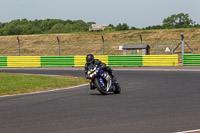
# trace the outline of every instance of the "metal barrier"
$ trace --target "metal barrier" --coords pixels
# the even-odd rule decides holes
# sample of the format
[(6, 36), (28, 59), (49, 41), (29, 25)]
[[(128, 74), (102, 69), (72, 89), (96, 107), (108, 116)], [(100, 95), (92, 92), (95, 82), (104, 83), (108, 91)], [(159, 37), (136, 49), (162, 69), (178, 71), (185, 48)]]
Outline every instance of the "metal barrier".
[(40, 58), (42, 57), (38, 56), (8, 56), (7, 59), (7, 67), (41, 67), (41, 60)]
[(86, 56), (74, 56), (74, 67), (80, 67), (85, 66), (86, 60)]
[(200, 54), (184, 54), (183, 57), (183, 66), (186, 66), (189, 65), (187, 66), (192, 65), (200, 65)]
[(143, 66), (178, 66), (178, 55), (143, 55)]
[(41, 67), (73, 67), (74, 65), (74, 56), (41, 56)]
[[(85, 66), (86, 60), (86, 56), (74, 56), (74, 67), (81, 67)], [(94, 56), (95, 59), (98, 59), (108, 65), (108, 56), (104, 55), (106, 56), (100, 55)]]
[[(86, 60), (86, 56), (9, 56), (7, 57), (0, 57), (0, 67), (81, 67), (85, 66)], [(128, 56), (120, 55), (110, 55), (104, 56), (102, 55), (93, 56), (109, 66), (178, 66), (178, 55), (126, 55)]]
[(7, 57), (0, 57), (0, 67), (7, 67)]
[(127, 55), (128, 56), (120, 55), (111, 55), (109, 56), (108, 57), (108, 65), (111, 66), (142, 66), (142, 55), (133, 55), (129, 56)]

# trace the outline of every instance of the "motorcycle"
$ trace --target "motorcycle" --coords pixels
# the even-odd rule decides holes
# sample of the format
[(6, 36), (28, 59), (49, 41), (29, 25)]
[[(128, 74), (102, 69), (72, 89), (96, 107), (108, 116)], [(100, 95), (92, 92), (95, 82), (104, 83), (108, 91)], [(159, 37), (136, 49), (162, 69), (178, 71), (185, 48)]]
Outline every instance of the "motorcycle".
[(94, 65), (90, 65), (89, 68), (89, 69), (88, 73), (87, 73), (91, 80), (94, 84), (95, 88), (97, 88), (99, 92), (103, 95), (107, 95), (109, 92), (113, 92), (115, 94), (119, 94), (121, 92), (121, 88), (117, 81), (113, 81), (111, 77), (108, 73), (109, 72), (104, 71), (103, 69), (99, 67)]

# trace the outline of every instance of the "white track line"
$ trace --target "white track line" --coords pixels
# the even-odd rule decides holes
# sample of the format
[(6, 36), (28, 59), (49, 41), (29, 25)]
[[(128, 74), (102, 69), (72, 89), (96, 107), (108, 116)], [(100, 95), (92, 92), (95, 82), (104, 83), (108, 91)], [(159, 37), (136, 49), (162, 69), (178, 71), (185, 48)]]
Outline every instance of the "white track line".
[(192, 130), (179, 132), (174, 132), (177, 133), (191, 133), (196, 132), (200, 132), (200, 129), (195, 129), (197, 130)]
[(52, 92), (63, 90), (67, 90), (76, 88), (88, 85), (89, 84), (84, 84), (82, 85), (74, 86), (66, 88), (54, 89), (43, 91), (29, 93), (19, 94), (12, 95), (8, 95), (0, 96), (0, 98), (7, 97), (21, 96), (30, 95), (43, 93)]

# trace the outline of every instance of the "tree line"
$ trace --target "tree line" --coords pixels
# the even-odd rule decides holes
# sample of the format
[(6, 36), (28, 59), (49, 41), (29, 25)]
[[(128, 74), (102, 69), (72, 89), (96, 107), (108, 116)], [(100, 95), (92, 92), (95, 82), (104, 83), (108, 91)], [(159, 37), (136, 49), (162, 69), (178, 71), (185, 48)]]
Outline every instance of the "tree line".
[[(53, 19), (37, 20), (32, 21), (25, 19), (18, 19), (7, 23), (1, 23), (0, 21), (0, 35), (15, 35), (36, 34), (40, 34), (59, 33), (63, 33), (84, 32), (89, 32), (88, 30), (91, 25), (91, 24), (95, 24), (95, 22), (85, 22), (82, 20), (67, 20)], [(174, 14), (168, 17), (163, 20), (163, 24), (161, 25), (147, 26), (149, 27), (142, 28), (142, 30), (161, 29), (185, 28), (198, 27), (200, 27), (200, 25), (195, 23), (192, 19), (189, 18), (189, 14), (179, 13), (181, 14)], [(134, 27), (130, 27), (125, 23), (121, 24), (120, 22), (118, 25), (114, 26), (113, 24), (109, 24), (106, 30), (109, 31), (113, 31), (132, 30), (140, 30), (140, 28)]]
[(21, 19), (23, 20), (16, 19), (18, 20), (14, 20), (8, 23), (0, 23), (0, 35), (15, 35), (34, 34), (38, 34), (57, 33), (66, 33), (75, 32), (88, 31), (88, 27), (92, 24), (96, 23), (94, 22), (89, 22), (87, 23), (81, 20), (76, 20), (74, 21), (70, 20), (66, 20), (66, 21), (58, 19), (54, 19), (38, 20), (30, 21), (26, 19)]
[(168, 29), (183, 28), (190, 28), (194, 27), (195, 28), (199, 28), (200, 26), (200, 25), (195, 23), (196, 22), (192, 20), (189, 16), (189, 14), (179, 13), (181, 14), (174, 14), (164, 19), (162, 23), (164, 24), (160, 25), (149, 26), (145, 28), (142, 28), (147, 30), (152, 29)]

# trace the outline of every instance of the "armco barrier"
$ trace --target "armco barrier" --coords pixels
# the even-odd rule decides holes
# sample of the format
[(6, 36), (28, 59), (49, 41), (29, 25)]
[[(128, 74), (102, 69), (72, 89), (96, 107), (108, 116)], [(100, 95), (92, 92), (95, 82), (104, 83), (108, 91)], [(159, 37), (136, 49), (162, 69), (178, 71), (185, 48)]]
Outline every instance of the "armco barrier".
[(186, 54), (184, 55), (183, 56), (183, 64), (184, 66), (191, 65), (200, 65), (200, 54)]
[(41, 67), (73, 67), (74, 65), (74, 56), (41, 56)]
[(129, 56), (128, 54), (127, 56), (121, 55), (111, 55), (109, 56), (108, 57), (108, 65), (111, 66), (142, 66), (142, 55), (133, 55)]
[(86, 56), (74, 56), (74, 67), (80, 67), (85, 66), (86, 60)]
[(143, 55), (143, 66), (178, 66), (178, 55)]
[[(74, 67), (81, 67), (85, 66), (86, 60), (86, 56), (74, 56)], [(103, 56), (102, 55), (98, 55), (93, 57), (96, 59), (98, 59), (106, 64), (108, 64), (108, 56), (107, 55)]]
[(7, 57), (0, 57), (0, 67), (7, 67)]
[[(7, 57), (0, 57), (0, 67), (82, 67), (85, 65), (86, 61), (86, 56), (9, 56)], [(178, 66), (178, 55), (128, 55), (124, 56), (124, 55), (109, 55), (101, 56), (103, 55), (98, 55), (94, 57), (105, 63), (109, 66)], [(199, 56), (196, 55), (195, 57), (191, 57), (193, 61), (197, 62), (192, 64), (198, 65), (199, 61), (198, 60), (200, 58), (200, 54)], [(191, 62), (184, 60), (185, 64), (191, 64)], [(184, 56), (185, 58), (189, 59), (189, 57)]]
[(7, 59), (7, 67), (41, 67), (41, 65), (40, 56), (8, 56)]

